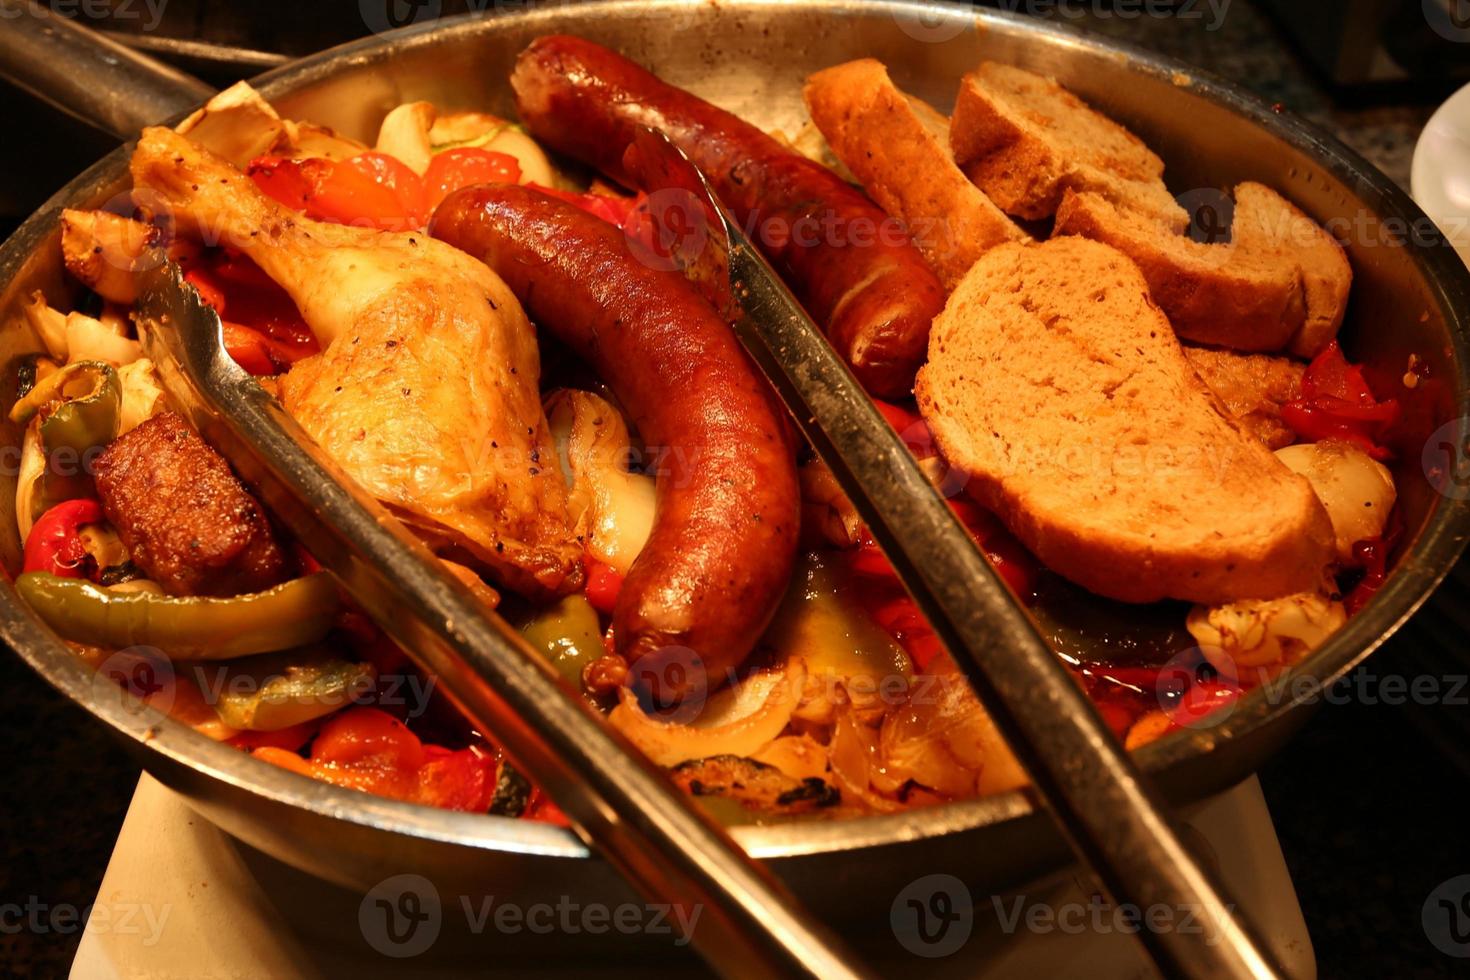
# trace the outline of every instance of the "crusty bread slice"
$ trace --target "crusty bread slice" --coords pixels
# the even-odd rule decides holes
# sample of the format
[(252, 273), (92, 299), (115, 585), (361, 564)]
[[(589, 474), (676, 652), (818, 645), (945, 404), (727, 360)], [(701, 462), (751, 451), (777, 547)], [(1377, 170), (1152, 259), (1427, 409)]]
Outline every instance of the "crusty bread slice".
[(919, 407), (946, 458), (971, 476), (967, 491), (992, 510), (1050, 568), (1096, 593), (1132, 603), (1174, 598), (1212, 604), (1247, 598), (1275, 597), (1316, 588), (1333, 553), (1332, 525), (1309, 485), (1231, 421), (1191, 367), (1135, 264), (1103, 244), (1066, 236), (1038, 244), (1007, 244), (991, 250), (976, 263), (933, 326), (928, 361), (915, 386)]
[[(1306, 322), (1306, 306), (1302, 278), (1297, 267), (1274, 251), (1262, 252), (1233, 243), (1204, 244), (1178, 234), (1142, 214), (1121, 208), (1097, 193), (1068, 191), (1056, 216), (1053, 235), (1077, 235), (1108, 244), (1132, 258), (1147, 279), (1154, 301), (1164, 311), (1178, 336), (1201, 343), (1247, 351), (1275, 351), (1284, 349)], [(1242, 220), (1242, 207), (1236, 207), (1236, 221)]]
[(953, 155), (961, 169), (1006, 212), (1033, 220), (1054, 215), (1067, 189), (1091, 191), (1148, 214), (1179, 232), (1187, 226), (1189, 216), (1179, 207), (1162, 182), (1163, 162), (1132, 132), (1093, 109), (1050, 78), (1012, 66), (987, 61), (962, 79), (950, 132)]
[(1275, 191), (1255, 182), (1245, 182), (1234, 188), (1235, 214), (1231, 237), (1237, 248), (1297, 268), (1304, 286), (1305, 320), (1288, 345), (1289, 352), (1308, 359), (1317, 355), (1335, 338), (1344, 318), (1353, 272), (1344, 250), (1332, 235)]
[(1206, 386), (1220, 401), (1229, 414), (1243, 430), (1274, 450), (1292, 444), (1296, 439), (1295, 433), (1281, 418), (1282, 405), (1301, 397), (1301, 383), (1307, 365), (1299, 361), (1263, 354), (1248, 354), (1184, 344), (1183, 350), (1190, 363)]
[(948, 119), (930, 106), (908, 96), (893, 83), (885, 67), (874, 59), (862, 59), (817, 72), (807, 82), (804, 94), (811, 116), (834, 152), (882, 208), (909, 228), (916, 243), (947, 286), (952, 287), (984, 252), (995, 245), (1029, 237), (957, 168), (948, 150)]

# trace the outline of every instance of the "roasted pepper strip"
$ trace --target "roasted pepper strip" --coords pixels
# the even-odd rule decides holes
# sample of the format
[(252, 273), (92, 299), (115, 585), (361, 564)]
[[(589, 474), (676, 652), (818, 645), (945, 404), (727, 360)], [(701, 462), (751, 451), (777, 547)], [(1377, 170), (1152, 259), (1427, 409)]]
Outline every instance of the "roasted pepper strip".
[(325, 573), (306, 576), (258, 593), (228, 598), (166, 596), (140, 592), (118, 593), (78, 580), (66, 579), (44, 572), (23, 573), (16, 581), (17, 592), (57, 633), (74, 642), (107, 647), (152, 646), (183, 660), (216, 660), (289, 649), (321, 640), (331, 628), (339, 603), (336, 583)]
[(372, 692), (378, 675), (370, 664), (350, 662), (319, 648), (310, 648), (254, 658), (235, 664), (192, 667), (207, 696), (213, 693), (212, 704), (221, 721), (235, 730), (262, 732), (278, 731), (322, 718), (359, 701)]
[(24, 425), (39, 415), (38, 434), (45, 465), (29, 497), (33, 520), (56, 504), (68, 500), (95, 497), (95, 489), (88, 468), (94, 454), (118, 436), (123, 391), (116, 370), (102, 361), (82, 361), (67, 366), (45, 377), (24, 397), (16, 402), (10, 413), (11, 420)]

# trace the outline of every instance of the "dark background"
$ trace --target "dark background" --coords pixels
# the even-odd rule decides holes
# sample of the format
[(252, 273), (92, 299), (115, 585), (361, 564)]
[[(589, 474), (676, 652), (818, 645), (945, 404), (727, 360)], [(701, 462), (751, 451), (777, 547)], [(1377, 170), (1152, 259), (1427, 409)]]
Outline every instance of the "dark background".
[[(1463, 690), (1456, 703), (1399, 705), (1378, 690), (1385, 677), (1438, 676), (1447, 692), (1470, 671), (1467, 636), (1470, 625), (1470, 572), (1460, 577), (1373, 659), (1347, 703), (1324, 707), (1260, 775), (1325, 977), (1470, 975), (1470, 961), (1448, 959), (1429, 944), (1419, 921), (1424, 900), (1437, 883), (1470, 871), (1466, 802), (1470, 802), (1470, 723)], [(1406, 187), (1413, 143), (1429, 114), (1470, 71), (1470, 44), (1450, 44), (1423, 29), (1421, 3), (1232, 0), (1216, 30), (1208, 9), (1175, 5), (1172, 16), (1126, 16), (1128, 5), (1089, 2), (1064, 5), (1069, 22), (1156, 50), (1245, 85), (1330, 130)], [(5, 804), (0, 809), (0, 902), (91, 903), (137, 778), (137, 765), (81, 710), (55, 695), (18, 658), (0, 655), (0, 726)], [(365, 33), (357, 2), (327, 4), (169, 0), (158, 28), (142, 39), (201, 38), (258, 52), (305, 53)], [(6, 233), (58, 186), (114, 145), (107, 137), (55, 114), (0, 82), (0, 114), (7, 130), (0, 147), (0, 230)], [(0, 976), (65, 976), (78, 936), (0, 934)], [(219, 84), (232, 75), (221, 63), (194, 56), (187, 65)], [(99, 25), (137, 32), (142, 23), (120, 19)], [(464, 1), (445, 0), (445, 13), (465, 8)], [(1033, 7), (1060, 19), (1055, 4)]]

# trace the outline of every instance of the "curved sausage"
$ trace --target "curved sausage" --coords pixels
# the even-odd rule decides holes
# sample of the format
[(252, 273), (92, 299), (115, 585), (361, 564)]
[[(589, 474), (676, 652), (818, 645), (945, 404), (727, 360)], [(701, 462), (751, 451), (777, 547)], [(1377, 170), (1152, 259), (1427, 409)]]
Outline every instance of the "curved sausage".
[(550, 36), (538, 39), (520, 55), (511, 79), (520, 115), (535, 137), (629, 185), (623, 157), (639, 125), (661, 130), (702, 169), (753, 240), (757, 241), (867, 389), (882, 397), (907, 398), (926, 351), (931, 322), (945, 306), (942, 285), (899, 224), (830, 170), (793, 152), (751, 124), (660, 79), (613, 51), (576, 37)]
[[(651, 537), (627, 575), (612, 618), (617, 651), (662, 690), (653, 693), (660, 702), (696, 695), (723, 682), (753, 648), (784, 595), (792, 570), (799, 529), (799, 493), (792, 446), (768, 385), (751, 364), (730, 328), (679, 273), (650, 268), (635, 257), (619, 228), (524, 186), (479, 186), (455, 193), (437, 210), (430, 234), (479, 258), (503, 277), (533, 320), (589, 363), (612, 388), (652, 452), (663, 460), (657, 478), (657, 510)], [(689, 652), (696, 654), (703, 669), (693, 668)]]

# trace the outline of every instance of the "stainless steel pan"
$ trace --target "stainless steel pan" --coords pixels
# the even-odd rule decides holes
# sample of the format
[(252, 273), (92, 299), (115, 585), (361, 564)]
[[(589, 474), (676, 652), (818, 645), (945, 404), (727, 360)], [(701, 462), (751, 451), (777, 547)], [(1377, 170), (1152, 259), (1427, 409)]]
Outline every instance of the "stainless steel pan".
[[(1470, 276), (1414, 205), (1370, 165), (1331, 139), (1222, 82), (1135, 50), (1042, 23), (942, 4), (869, 0), (615, 0), (527, 9), (409, 28), (326, 52), (262, 76), (258, 86), (286, 115), (317, 121), (370, 141), (384, 112), (401, 101), (425, 98), (447, 107), (512, 112), (506, 80), (513, 58), (529, 40), (546, 32), (578, 33), (620, 49), (669, 78), (765, 126), (793, 132), (804, 122), (799, 85), (809, 72), (850, 58), (873, 55), (891, 65), (898, 82), (942, 107), (950, 101), (959, 76), (984, 57), (1044, 70), (1133, 128), (1165, 158), (1173, 191), (1224, 187), (1249, 178), (1273, 186), (1345, 237), (1357, 276), (1345, 343), (1384, 390), (1395, 390), (1408, 411), (1395, 469), (1407, 532), (1395, 575), (1374, 602), (1296, 672), (1299, 682), (1275, 698), (1257, 690), (1220, 725), (1171, 737), (1140, 752), (1139, 761), (1177, 802), (1187, 802), (1232, 784), (1251, 771), (1303, 721), (1315, 685), (1328, 684), (1362, 660), (1415, 609), (1451, 565), (1470, 533), (1470, 507), (1435, 490), (1421, 468), (1426, 444), (1434, 461), (1440, 441), (1465, 446)], [(131, 709), (106, 691), (5, 588), (0, 588), (0, 634), (50, 682), (112, 726), (142, 753), (146, 766), (207, 818), (248, 843), (301, 869), (358, 889), (407, 870), (425, 874), (446, 894), (513, 893), (529, 903), (562, 895), (621, 902), (623, 885), (570, 834), (544, 825), (423, 809), (310, 782)], [(736, 838), (756, 856), (769, 859), (804, 900), (833, 917), (885, 912), (898, 889), (918, 875), (947, 870), (979, 888), (1001, 888), (1062, 860), (1065, 847), (1020, 793), (903, 814), (841, 822), (737, 829)], [(0, 364), (38, 347), (19, 314), (19, 301), (38, 287), (59, 304), (68, 298), (60, 267), (56, 220), (62, 206), (94, 206), (126, 188), (126, 152), (119, 150), (70, 183), (0, 249)], [(20, 561), (13, 520), (14, 472), (0, 480), (0, 557), (12, 571)], [(1428, 380), (1410, 391), (1399, 385), (1412, 352), (1428, 365)], [(0, 444), (13, 451), (20, 433), (0, 424)]]

